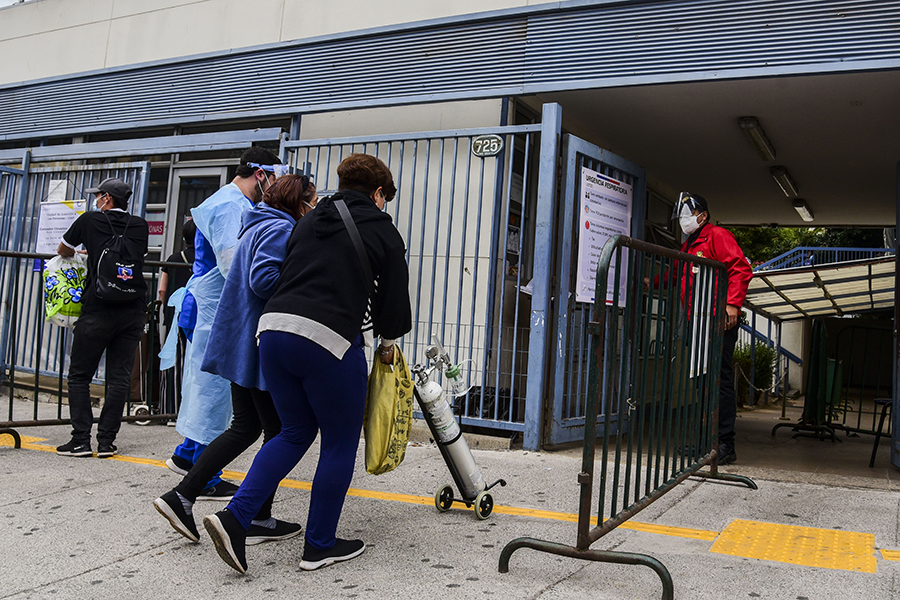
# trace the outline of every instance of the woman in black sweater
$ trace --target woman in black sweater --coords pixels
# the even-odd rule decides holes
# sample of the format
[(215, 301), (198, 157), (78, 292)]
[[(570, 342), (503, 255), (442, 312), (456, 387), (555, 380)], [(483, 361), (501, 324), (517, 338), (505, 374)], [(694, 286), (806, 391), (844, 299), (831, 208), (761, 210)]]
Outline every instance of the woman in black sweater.
[[(282, 422), (282, 432), (261, 448), (245, 480), (226, 509), (203, 519), (222, 560), (243, 574), (247, 567), (244, 549), (246, 531), (263, 502), (304, 455), (321, 430), (320, 458), (313, 482), (301, 568), (311, 570), (356, 557), (366, 549), (363, 541), (337, 539), (337, 525), (353, 472), (366, 400), (367, 366), (363, 348), (379, 335), (378, 358), (387, 365), (393, 363), (394, 341), (411, 330), (411, 313), (404, 242), (383, 208), (397, 194), (392, 175), (381, 159), (365, 154), (351, 154), (338, 165), (339, 193), (322, 201), (293, 230), (277, 288), (260, 318), (258, 330), (261, 370)], [(364, 265), (338, 210), (337, 202), (343, 200), (362, 240), (372, 277), (369, 281)]]

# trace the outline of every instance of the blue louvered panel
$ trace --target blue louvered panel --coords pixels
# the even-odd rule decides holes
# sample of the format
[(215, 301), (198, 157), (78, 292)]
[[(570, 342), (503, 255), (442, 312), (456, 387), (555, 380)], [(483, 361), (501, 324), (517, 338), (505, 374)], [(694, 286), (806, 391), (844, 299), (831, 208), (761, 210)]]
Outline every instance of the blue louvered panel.
[(688, 1), (599, 3), (591, 6), (564, 4), (558, 11), (540, 7), (513, 12), (488, 20), (456, 21), (376, 33), (366, 37), (341, 37), (98, 73), (0, 89), (0, 140), (253, 116), (263, 116), (426, 101), (489, 97), (559, 90), (722, 77), (757, 76), (900, 67), (900, 2), (793, 0), (738, 0), (730, 2)]
[(530, 20), (528, 42), (528, 65), (539, 64), (528, 84), (543, 90), (551, 82), (622, 79), (655, 76), (664, 81), (678, 75), (746, 69), (767, 69), (778, 75), (779, 68), (880, 60), (900, 61), (900, 2), (820, 2), (805, 0), (765, 2), (747, 0), (726, 2), (675, 2), (613, 7), (600, 11), (538, 16)]

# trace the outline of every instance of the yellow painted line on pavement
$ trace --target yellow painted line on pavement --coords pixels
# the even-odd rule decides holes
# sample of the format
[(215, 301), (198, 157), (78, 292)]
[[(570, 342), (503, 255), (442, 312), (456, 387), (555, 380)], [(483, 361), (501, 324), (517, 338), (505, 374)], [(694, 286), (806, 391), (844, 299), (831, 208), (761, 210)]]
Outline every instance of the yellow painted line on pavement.
[[(718, 536), (718, 532), (678, 527), (649, 524), (627, 521), (618, 527), (620, 528), (675, 537), (712, 541)], [(434, 498), (414, 495), (351, 488), (347, 491), (349, 496), (427, 506), (434, 506)], [(509, 506), (495, 505), (493, 509), (495, 513), (577, 523), (577, 514)], [(110, 459), (124, 462), (166, 468), (165, 461), (117, 455)], [(33, 443), (47, 440), (39, 438), (28, 438), (22, 436), (23, 448), (45, 451), (55, 451), (54, 447)], [(310, 491), (312, 486), (311, 482), (286, 479), (280, 483), (280, 487)], [(241, 481), (245, 478), (246, 473), (224, 469), (222, 477), (230, 480)], [(0, 439), (0, 445), (12, 446), (12, 439), (8, 436), (1, 436), (9, 440)], [(591, 522), (596, 525), (597, 521), (595, 516)], [(463, 505), (458, 505), (457, 509), (461, 510)], [(469, 507), (464, 510), (474, 510)]]
[[(876, 573), (876, 557), (873, 534), (811, 528), (741, 520), (735, 520), (721, 532), (627, 521), (618, 528), (660, 535), (713, 542), (710, 551), (721, 554), (823, 568)], [(347, 491), (350, 496), (433, 507), (433, 497), (352, 488)], [(495, 505), (492, 512), (509, 515), (577, 523), (577, 514), (510, 506)], [(125, 456), (113, 456), (113, 460), (130, 463), (166, 468), (165, 461)], [(55, 451), (54, 447), (41, 444), (45, 439), (22, 436), (22, 448), (43, 451)], [(310, 491), (312, 482), (286, 479), (281, 482), (280, 487)], [(882, 559), (900, 562), (900, 551), (881, 550)], [(227, 470), (222, 472), (224, 478), (241, 481), (247, 473)], [(0, 436), (0, 446), (13, 446), (11, 436)], [(474, 510), (460, 505), (454, 505), (454, 510)], [(594, 517), (591, 524), (596, 525), (598, 520)]]
[(710, 550), (715, 553), (815, 567), (871, 573), (876, 573), (875, 538), (873, 534), (815, 528), (740, 520), (735, 520), (729, 524), (714, 543)]

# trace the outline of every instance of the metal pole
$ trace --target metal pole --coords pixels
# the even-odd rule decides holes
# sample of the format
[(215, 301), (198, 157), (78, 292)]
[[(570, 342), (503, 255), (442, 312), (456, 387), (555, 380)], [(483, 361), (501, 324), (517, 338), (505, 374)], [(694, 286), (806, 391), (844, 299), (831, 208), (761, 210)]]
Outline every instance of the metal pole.
[[(523, 439), (523, 449), (531, 451), (539, 451), (543, 424), (543, 399), (547, 369), (550, 359), (547, 336), (549, 330), (550, 300), (552, 292), (551, 276), (557, 180), (562, 120), (561, 106), (555, 102), (543, 105), (538, 190), (535, 218), (535, 234), (533, 264), (534, 277), (530, 331), (525, 416)], [(565, 302), (565, 298), (557, 298), (557, 302)]]
[(900, 322), (900, 240), (900, 236), (896, 235), (900, 232), (900, 162), (897, 163), (897, 187), (895, 233), (895, 286), (894, 290), (895, 300), (893, 331), (894, 338), (893, 359), (893, 380), (891, 417), (893, 422), (892, 426), (891, 461), (893, 465), (900, 467), (900, 416), (900, 402), (898, 402), (898, 391), (900, 391), (900, 336), (898, 336), (898, 322)]
[(755, 353), (757, 333), (757, 315), (755, 311), (751, 311), (751, 325), (752, 331), (751, 335), (750, 350), (751, 363), (750, 372), (748, 375), (750, 386), (749, 384), (748, 402), (751, 407), (755, 407), (755, 367), (756, 353)]
[[(30, 149), (26, 149), (22, 161), (22, 172), (13, 219), (15, 223), (10, 250), (17, 251), (22, 249), (18, 247), (23, 222), (25, 221), (23, 213), (29, 187), (31, 155)], [(7, 308), (0, 333), (0, 349), (3, 359), (11, 355), (7, 350), (11, 324), (11, 320), (9, 307), (16, 301), (15, 292), (10, 289), (6, 295), (5, 302)], [(2, 261), (10, 265), (10, 269), (19, 270), (19, 261)], [(7, 367), (14, 363), (3, 364), (2, 376), (6, 375)]]

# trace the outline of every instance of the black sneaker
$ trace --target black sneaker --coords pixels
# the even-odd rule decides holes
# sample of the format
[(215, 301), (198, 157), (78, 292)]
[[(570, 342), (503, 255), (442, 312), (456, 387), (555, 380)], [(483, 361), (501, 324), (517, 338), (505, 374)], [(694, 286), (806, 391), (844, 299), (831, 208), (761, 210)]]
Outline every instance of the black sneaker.
[(257, 545), (265, 542), (287, 540), (300, 534), (303, 527), (299, 524), (275, 520), (275, 528), (269, 528), (257, 525), (251, 524), (247, 532), (246, 545)]
[(239, 486), (226, 481), (221, 481), (217, 484), (205, 489), (197, 496), (196, 500), (209, 500), (230, 502), (234, 494), (238, 489)]
[(338, 539), (332, 548), (325, 550), (319, 550), (314, 548), (307, 542), (305, 545), (300, 566), (301, 569), (309, 571), (318, 569), (339, 562), (350, 560), (358, 556), (364, 552), (366, 546), (362, 540), (348, 540)]
[(93, 456), (93, 452), (89, 443), (80, 443), (73, 440), (65, 444), (57, 447), (56, 452), (60, 455), (76, 457), (88, 457)]
[(194, 464), (183, 458), (173, 454), (172, 457), (167, 460), (165, 464), (170, 470), (182, 476), (186, 476)]
[(117, 447), (111, 443), (107, 443), (103, 442), (98, 444), (97, 458), (106, 458), (114, 456), (117, 452)]
[(231, 512), (226, 509), (214, 514), (203, 518), (203, 523), (215, 546), (217, 553), (224, 562), (242, 574), (248, 569), (245, 554), (245, 540), (247, 533)]
[(182, 503), (175, 490), (172, 490), (153, 501), (153, 505), (160, 514), (165, 517), (176, 531), (188, 539), (195, 543), (199, 542), (199, 533), (192, 516), (187, 514)]
[(735, 449), (725, 444), (719, 444), (717, 453), (718, 455), (718, 465), (725, 465), (735, 463), (737, 459)]

